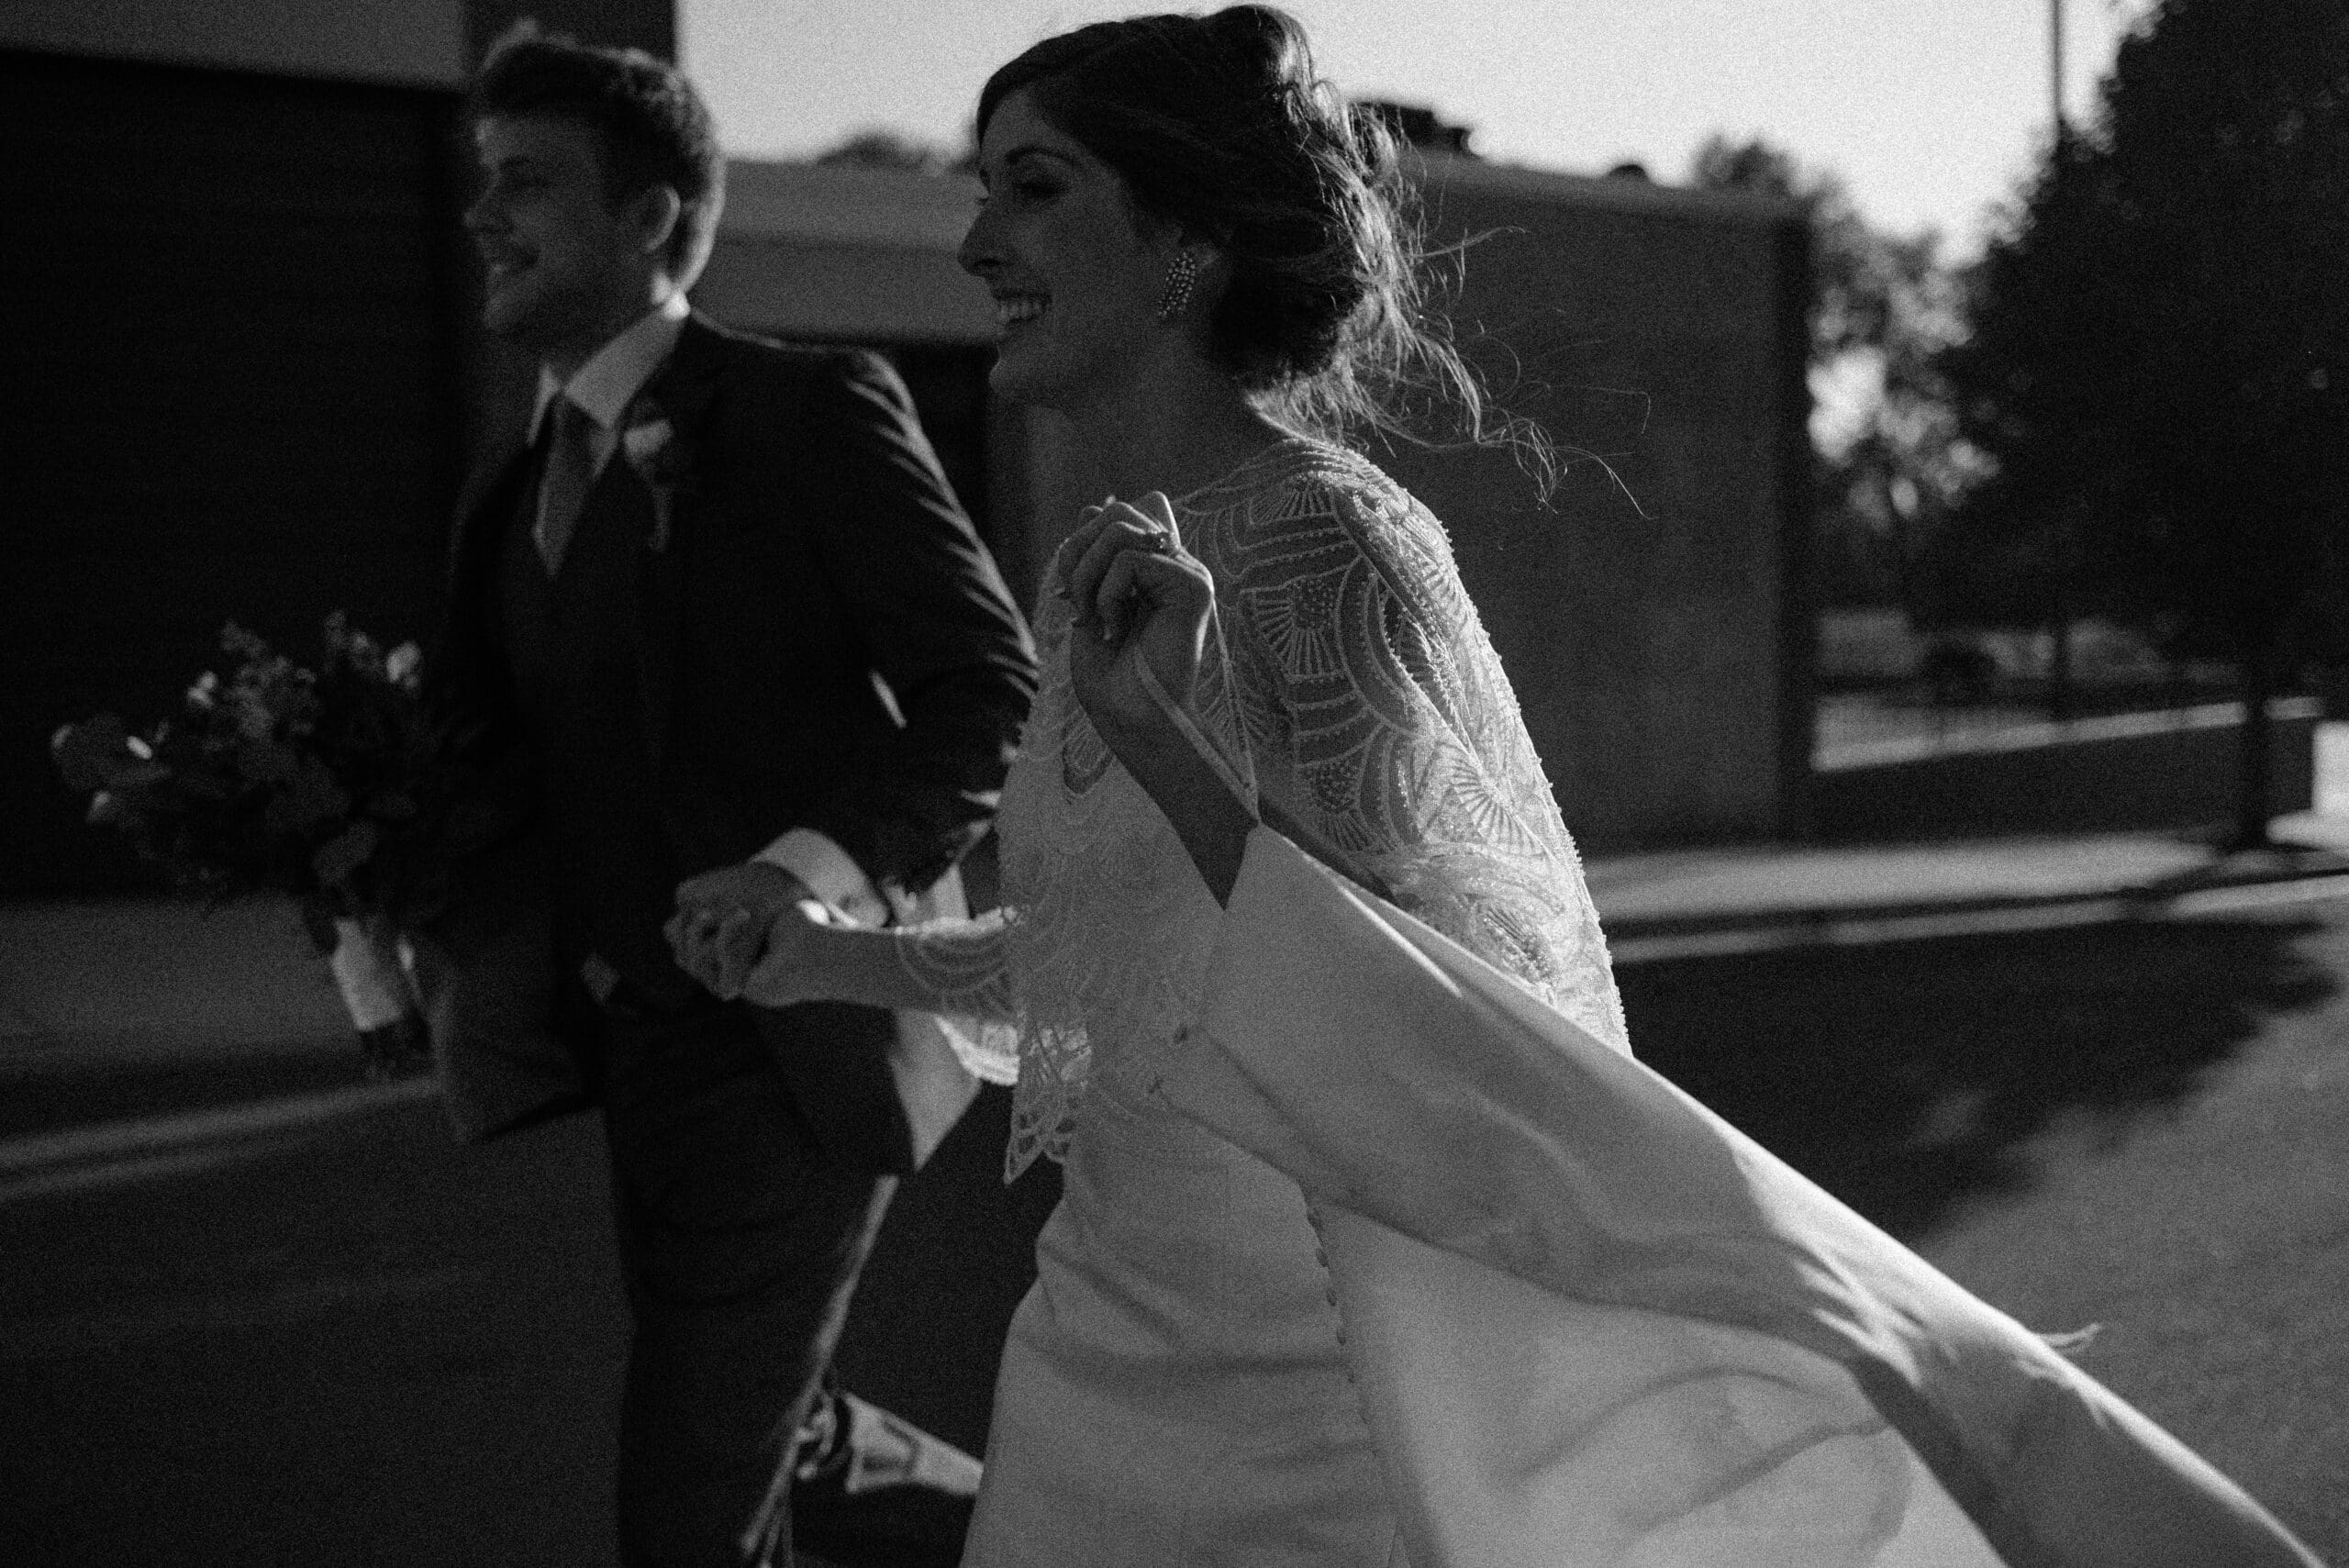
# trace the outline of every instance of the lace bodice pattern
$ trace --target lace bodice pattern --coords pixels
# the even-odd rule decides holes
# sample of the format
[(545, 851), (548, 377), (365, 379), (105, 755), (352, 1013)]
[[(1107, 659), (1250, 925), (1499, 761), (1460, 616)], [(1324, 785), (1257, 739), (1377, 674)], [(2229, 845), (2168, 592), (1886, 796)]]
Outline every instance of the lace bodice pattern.
[[(1191, 706), (1199, 728), (1236, 773), (1423, 920), (1530, 984), (1598, 1040), (1628, 1051), (1620, 1001), (1578, 862), (1505, 675), (1457, 575), (1442, 527), (1408, 494), (1364, 460), (1317, 443), (1288, 441), (1174, 506), (1184, 545), (1208, 566), (1216, 584), (1217, 621)], [(908, 930), (900, 949), (985, 1077), (1017, 1081), (1008, 1175), (1064, 1151), (1088, 1091), (1142, 1093), (1190, 1015), (1216, 932), (1218, 910), (1169, 824), (1105, 746), (1073, 696), (1066, 667), (1071, 610), (1048, 582), (1036, 625), (1044, 677), (998, 817), (1004, 909), (981, 919)]]

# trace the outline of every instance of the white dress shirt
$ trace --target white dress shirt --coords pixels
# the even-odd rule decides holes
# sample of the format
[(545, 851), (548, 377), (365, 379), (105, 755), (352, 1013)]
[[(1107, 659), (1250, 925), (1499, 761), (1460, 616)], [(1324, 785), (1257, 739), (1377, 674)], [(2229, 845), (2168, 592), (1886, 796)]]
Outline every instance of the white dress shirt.
[(685, 294), (674, 291), (663, 302), (605, 344), (564, 382), (548, 367), (540, 366), (536, 403), (529, 431), (533, 444), (540, 437), (548, 410), (558, 396), (566, 398), (588, 416), (596, 428), (591, 439), (597, 474), (618, 447), (629, 406), (672, 354), (691, 310)]

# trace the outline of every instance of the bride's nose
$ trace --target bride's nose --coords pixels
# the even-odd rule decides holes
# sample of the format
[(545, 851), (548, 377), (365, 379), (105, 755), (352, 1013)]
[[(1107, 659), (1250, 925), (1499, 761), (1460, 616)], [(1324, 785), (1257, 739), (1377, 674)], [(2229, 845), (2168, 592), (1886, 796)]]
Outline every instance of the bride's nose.
[(974, 216), (958, 249), (957, 260), (963, 269), (983, 279), (1001, 264), (1000, 249), (996, 237), (995, 227), (985, 207), (982, 206)]

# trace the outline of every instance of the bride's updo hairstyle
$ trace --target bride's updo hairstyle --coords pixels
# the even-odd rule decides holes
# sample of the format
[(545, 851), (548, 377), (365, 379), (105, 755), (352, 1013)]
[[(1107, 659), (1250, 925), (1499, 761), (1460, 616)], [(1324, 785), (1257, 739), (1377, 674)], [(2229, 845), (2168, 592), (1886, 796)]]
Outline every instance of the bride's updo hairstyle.
[[(1214, 240), (1230, 269), (1209, 321), (1212, 352), (1268, 413), (1295, 428), (1330, 437), (1367, 427), (1417, 440), (1423, 405), (1445, 403), (1470, 440), (1490, 439), (1479, 383), (1425, 308), (1421, 241), (1391, 136), (1374, 116), (1353, 110), (1316, 71), (1301, 25), (1274, 6), (1242, 4), (1208, 15), (1156, 15), (1097, 23), (1040, 42), (993, 73), (979, 97), (977, 129), (982, 135), (1004, 99), (1024, 90), (1041, 117), (1118, 172), (1142, 211)], [(1518, 420), (1497, 438), (1519, 441)]]

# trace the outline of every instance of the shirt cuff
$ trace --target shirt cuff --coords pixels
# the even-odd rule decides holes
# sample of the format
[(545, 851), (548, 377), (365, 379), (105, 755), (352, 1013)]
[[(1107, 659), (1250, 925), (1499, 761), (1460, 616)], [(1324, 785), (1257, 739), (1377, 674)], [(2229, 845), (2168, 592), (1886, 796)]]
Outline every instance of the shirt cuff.
[(793, 874), (826, 903), (861, 925), (880, 927), (889, 922), (890, 909), (876, 888), (856, 862), (830, 838), (811, 828), (793, 828), (752, 857)]

